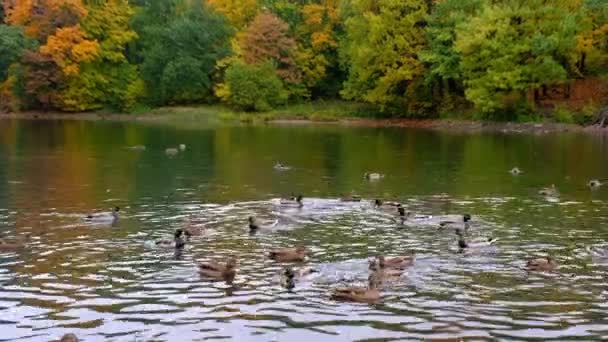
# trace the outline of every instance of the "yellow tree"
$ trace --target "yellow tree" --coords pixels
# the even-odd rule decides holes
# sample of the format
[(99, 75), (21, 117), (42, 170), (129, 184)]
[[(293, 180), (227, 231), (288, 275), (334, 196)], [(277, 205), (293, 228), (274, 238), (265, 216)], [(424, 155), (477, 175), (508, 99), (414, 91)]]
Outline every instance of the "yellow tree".
[(259, 5), (257, 0), (207, 0), (210, 5), (219, 12), (224, 14), (233, 27), (239, 30), (245, 27), (257, 13), (259, 9)]
[(426, 46), (424, 27), (428, 13), (427, 2), (423, 0), (351, 0), (348, 8), (352, 13), (345, 23), (347, 35), (341, 51), (344, 64), (348, 65), (349, 75), (342, 94), (345, 98), (365, 101), (381, 105), (382, 108), (393, 107), (401, 112), (405, 110), (411, 114), (422, 114), (429, 102), (417, 97), (425, 67), (417, 56)]
[(300, 10), (302, 17), (302, 22), (297, 29), (300, 44), (296, 58), (299, 66), (301, 67), (304, 81), (308, 87), (313, 87), (322, 79), (326, 76), (328, 67), (333, 64), (337, 64), (336, 55), (337, 42), (336, 31), (339, 21), (338, 2), (335, 0), (324, 0), (319, 3), (312, 3), (302, 6)]

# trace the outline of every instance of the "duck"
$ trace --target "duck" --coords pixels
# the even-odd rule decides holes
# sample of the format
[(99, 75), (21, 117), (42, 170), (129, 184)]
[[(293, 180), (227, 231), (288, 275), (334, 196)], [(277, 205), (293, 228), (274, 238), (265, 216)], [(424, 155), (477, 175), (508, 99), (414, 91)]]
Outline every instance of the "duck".
[(359, 202), (361, 201), (361, 197), (357, 195), (349, 195), (351, 196), (346, 196), (339, 198), (340, 202)]
[(390, 201), (384, 201), (380, 199), (375, 199), (373, 203), (374, 208), (379, 209), (393, 211), (397, 208), (402, 207), (402, 204), (398, 202)]
[(223, 264), (215, 262), (202, 263), (198, 265), (200, 275), (208, 278), (212, 278), (218, 280), (223, 280), (228, 283), (232, 283), (236, 275), (237, 271), (236, 267), (237, 265), (237, 260), (235, 257), (231, 257)]
[(558, 197), (559, 195), (559, 193), (554, 184), (552, 184), (551, 187), (544, 188), (540, 189), (538, 193), (543, 196), (552, 197)]
[(603, 184), (600, 180), (596, 179), (591, 179), (587, 184), (588, 187), (592, 189), (596, 189), (603, 185)]
[(494, 244), (498, 239), (496, 238), (491, 237), (486, 239), (474, 241), (472, 242), (467, 242), (464, 237), (464, 235), (460, 229), (456, 229), (456, 233), (459, 237), (458, 241), (458, 245), (460, 249), (460, 250), (464, 250), (468, 248), (472, 249), (488, 247)]
[(587, 246), (586, 248), (588, 252), (591, 256), (602, 258), (608, 258), (608, 251), (605, 246)]
[(318, 272), (318, 270), (314, 268), (310, 267), (305, 267), (295, 270), (291, 267), (287, 267), (281, 272), (280, 285), (288, 290), (292, 290), (295, 286), (297, 281), (302, 279), (311, 274)]
[(72, 333), (68, 333), (68, 334), (63, 335), (59, 342), (78, 342), (79, 340), (76, 335)]
[(415, 255), (414, 254), (407, 256), (385, 257), (381, 255), (376, 257), (375, 259), (371, 261), (369, 266), (370, 270), (381, 269), (396, 269), (400, 270), (413, 265), (415, 260)]
[(248, 224), (250, 232), (256, 232), (259, 230), (266, 230), (271, 229), (277, 225), (279, 220), (275, 220), (272, 224), (268, 225), (261, 224), (256, 217), (252, 216), (248, 216)]
[(523, 173), (518, 167), (516, 167), (512, 168), (509, 172), (510, 173), (513, 175), (519, 175)]
[(205, 228), (204, 226), (197, 226), (192, 224), (188, 224), (184, 229), (183, 227), (184, 233), (185, 233), (187, 237), (196, 236), (200, 236), (204, 234)]
[(526, 268), (527, 270), (536, 271), (549, 271), (553, 270), (557, 267), (557, 263), (553, 258), (549, 257), (536, 257), (538, 258), (533, 258), (528, 260), (526, 263)]
[(461, 229), (468, 230), (470, 226), (470, 222), (472, 218), (470, 214), (464, 214), (462, 215), (462, 219), (461, 221), (455, 220), (444, 220), (439, 222), (439, 229), (449, 228), (450, 229)]
[(30, 234), (25, 234), (25, 238), (12, 241), (8, 241), (4, 239), (0, 239), (0, 252), (6, 252), (18, 250), (24, 248), (27, 242), (30, 238)]
[(372, 172), (372, 173), (367, 172), (364, 174), (364, 178), (370, 181), (376, 181), (381, 179), (384, 178), (384, 175), (379, 173)]
[(279, 262), (298, 262), (305, 261), (306, 257), (307, 257), (308, 251), (305, 246), (298, 246), (293, 248), (289, 248), (277, 249), (269, 252), (269, 258)]
[(185, 151), (186, 149), (186, 145), (184, 144), (180, 144), (179, 146), (179, 150), (181, 151)]
[(203, 234), (206, 228), (201, 222), (194, 219), (192, 215), (191, 215), (187, 222), (183, 224), (185, 227), (183, 228), (184, 232), (188, 237), (195, 236), (199, 236)]
[(112, 223), (112, 224), (116, 223), (119, 219), (119, 215), (120, 207), (116, 206), (117, 207), (113, 208), (111, 212), (107, 213), (99, 213), (89, 214), (85, 216), (85, 221), (93, 223)]
[(189, 233), (185, 233), (183, 229), (176, 229), (174, 233), (174, 239), (172, 240), (164, 239), (166, 240), (158, 240), (154, 242), (155, 246), (163, 248), (171, 248), (180, 249), (184, 247), (186, 243), (183, 238), (184, 235), (188, 237), (189, 237)]
[(426, 217), (419, 215), (414, 216), (410, 211), (406, 211), (404, 207), (400, 205), (397, 208), (397, 213), (398, 217), (397, 217), (396, 221), (402, 224), (403, 224), (409, 219), (412, 217), (416, 219), (420, 220)]
[(166, 148), (165, 150), (165, 154), (170, 155), (174, 155), (178, 154), (179, 150), (176, 148)]
[(280, 199), (279, 204), (282, 207), (287, 207), (302, 208), (303, 206), (303, 197), (302, 195), (298, 195), (295, 197), (284, 198)]
[(402, 268), (394, 267), (387, 267), (384, 263), (384, 256), (379, 256), (369, 262), (369, 270), (371, 271), (370, 276), (374, 276), (378, 279), (379, 283), (383, 283), (385, 281), (393, 281), (398, 280), (403, 272)]
[(291, 290), (296, 287), (295, 286), (295, 273), (292, 268), (288, 267), (283, 270), (280, 280), (280, 285), (285, 288), (289, 290)]
[(374, 303), (380, 300), (381, 294), (378, 288), (381, 283), (381, 280), (377, 273), (372, 273), (368, 279), (368, 287), (343, 287), (334, 289), (330, 297), (334, 300), (341, 301), (364, 303)]
[(291, 167), (285, 165), (277, 161), (273, 167), (276, 171), (286, 171), (291, 169)]

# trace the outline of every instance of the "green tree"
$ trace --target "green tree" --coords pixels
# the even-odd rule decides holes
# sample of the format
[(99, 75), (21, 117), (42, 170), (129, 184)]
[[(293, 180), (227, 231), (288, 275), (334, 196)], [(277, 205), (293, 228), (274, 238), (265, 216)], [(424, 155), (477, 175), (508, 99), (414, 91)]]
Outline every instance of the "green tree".
[(348, 77), (341, 95), (348, 99), (361, 100), (380, 105), (382, 108), (393, 107), (401, 111), (416, 112), (416, 105), (419, 101), (417, 90), (424, 72), (424, 66), (417, 56), (425, 46), (425, 39), (423, 27), (427, 13), (427, 5), (425, 0), (350, 0), (342, 6), (352, 6), (350, 16), (345, 20), (346, 37), (341, 46), (342, 61), (348, 70)]
[(511, 102), (525, 99), (526, 93), (543, 85), (559, 83), (567, 80), (570, 57), (576, 48), (577, 24), (576, 17), (558, 0), (515, 0), (502, 3), (488, 4), (475, 16), (457, 28), (457, 39), (454, 47), (461, 57), (460, 64), (464, 80), (466, 97), (475, 104), (477, 108), (484, 112), (491, 112), (506, 106)]
[(420, 53), (420, 58), (427, 64), (427, 72), (426, 77), (431, 85), (438, 84), (440, 89), (447, 88), (448, 92), (462, 92), (462, 73), (460, 67), (460, 54), (455, 50), (454, 45), (456, 38), (456, 28), (464, 23), (478, 11), (482, 6), (484, 0), (445, 0), (437, 4), (433, 9), (429, 17), (426, 29), (426, 35), (428, 43), (427, 49)]
[(280, 78), (276, 75), (276, 71), (270, 62), (253, 65), (240, 62), (235, 62), (226, 70), (225, 77), (225, 88), (223, 92), (223, 99), (231, 105), (237, 108), (248, 111), (266, 111), (271, 109), (286, 102), (288, 95)]
[(598, 74), (602, 75), (607, 74), (608, 66), (608, 35), (608, 6), (605, 0), (584, 0), (582, 8), (582, 22), (586, 25), (578, 37), (577, 56), (576, 66), (578, 75), (591, 74), (591, 75)]
[(230, 51), (229, 40), (233, 32), (222, 15), (216, 13), (204, 5), (194, 5), (187, 8), (162, 28), (155, 28), (146, 31), (146, 40), (143, 51), (143, 63), (141, 69), (143, 78), (146, 84), (147, 93), (150, 103), (157, 105), (176, 103), (188, 103), (202, 101), (208, 99), (211, 94), (212, 84), (211, 77), (216, 61), (229, 55)]
[(23, 28), (19, 26), (14, 26), (0, 25), (0, 83), (7, 79), (9, 67), (15, 62), (19, 61), (25, 50), (33, 44), (31, 40), (27, 39), (23, 32)]

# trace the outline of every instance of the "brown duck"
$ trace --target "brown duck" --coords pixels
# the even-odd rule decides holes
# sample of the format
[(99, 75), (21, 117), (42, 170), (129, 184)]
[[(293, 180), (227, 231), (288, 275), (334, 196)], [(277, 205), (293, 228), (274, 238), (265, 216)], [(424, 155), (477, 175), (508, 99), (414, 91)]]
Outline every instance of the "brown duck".
[(21, 249), (25, 247), (27, 241), (29, 240), (30, 236), (28, 233), (26, 236), (17, 240), (9, 241), (8, 241), (4, 239), (0, 239), (0, 252), (4, 252), (15, 251)]
[(337, 288), (333, 291), (331, 295), (331, 299), (339, 301), (343, 301), (363, 303), (374, 303), (378, 301), (381, 297), (380, 291), (377, 289), (380, 283), (380, 279), (376, 274), (372, 274), (369, 278), (369, 282), (368, 287), (347, 287)]
[(377, 265), (379, 269), (403, 269), (413, 265), (415, 260), (415, 255), (413, 254), (409, 256), (403, 256), (389, 257), (379, 256), (374, 260), (370, 262), (370, 269), (372, 269), (372, 265)]
[(231, 283), (234, 279), (236, 275), (237, 269), (236, 271), (237, 262), (236, 258), (230, 257), (225, 264), (222, 264), (215, 262), (202, 263), (198, 265), (200, 275), (209, 278), (226, 281), (227, 283)]
[(79, 341), (75, 334), (69, 333), (64, 335), (59, 342), (77, 342)]
[(361, 197), (357, 195), (351, 195), (349, 196), (345, 196), (340, 198), (340, 201), (343, 202), (361, 202)]
[(274, 260), (280, 262), (300, 262), (305, 260), (308, 253), (308, 250), (303, 246), (298, 246), (294, 248), (286, 248), (274, 250), (269, 253), (269, 257)]
[(187, 237), (194, 236), (200, 236), (204, 234), (205, 228), (204, 226), (198, 226), (191, 224), (190, 224), (183, 228), (183, 230)]
[(534, 258), (527, 261), (526, 265), (526, 269), (534, 271), (549, 271), (553, 270), (558, 266), (556, 261), (553, 258), (549, 257), (537, 257), (539, 258)]

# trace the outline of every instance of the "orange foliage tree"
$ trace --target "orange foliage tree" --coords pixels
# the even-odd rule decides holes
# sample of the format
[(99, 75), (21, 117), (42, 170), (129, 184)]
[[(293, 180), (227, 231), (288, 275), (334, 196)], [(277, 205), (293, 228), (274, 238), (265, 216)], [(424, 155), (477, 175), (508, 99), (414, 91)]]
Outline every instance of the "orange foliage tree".
[(272, 13), (266, 12), (262, 12), (255, 17), (252, 22), (240, 36), (239, 40), (244, 60), (250, 64), (255, 64), (267, 61), (272, 62), (276, 67), (278, 76), (288, 83), (294, 84), (300, 81), (301, 77), (301, 73), (296, 64), (294, 59), (294, 55), (296, 48), (296, 41), (288, 35), (289, 25)]
[(23, 26), (25, 34), (39, 41), (40, 48), (35, 51), (30, 51), (24, 55), (19, 73), (28, 105), (33, 107), (68, 109), (62, 106), (61, 95), (70, 80), (79, 77), (81, 64), (92, 61), (96, 57), (99, 47), (97, 41), (88, 38), (79, 23), (86, 17), (88, 11), (81, 0), (6, 0), (3, 4), (7, 24)]
[(3, 4), (7, 23), (14, 25), (19, 25), (24, 26), (26, 35), (30, 37), (35, 38), (42, 42), (58, 28), (63, 27), (67, 27), (76, 25), (82, 17), (86, 16), (86, 9), (81, 0), (5, 0)]
[(79, 25), (70, 27), (57, 29), (56, 33), (48, 38), (47, 43), (40, 47), (40, 52), (52, 58), (61, 69), (65, 76), (78, 76), (80, 63), (91, 61), (96, 55), (98, 48), (98, 43), (95, 41), (87, 40), (84, 35)]

